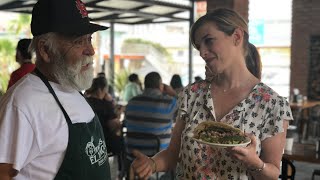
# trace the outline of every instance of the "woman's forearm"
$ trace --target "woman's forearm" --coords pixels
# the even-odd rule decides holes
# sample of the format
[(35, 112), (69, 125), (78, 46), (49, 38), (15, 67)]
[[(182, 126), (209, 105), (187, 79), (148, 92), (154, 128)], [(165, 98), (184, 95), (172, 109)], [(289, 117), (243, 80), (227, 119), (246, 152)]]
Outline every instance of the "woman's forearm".
[(253, 179), (266, 180), (277, 180), (279, 176), (280, 172), (280, 170), (274, 165), (270, 163), (265, 163), (265, 168), (264, 166), (263, 170), (259, 171), (250, 171), (251, 175), (255, 178)]
[(176, 165), (178, 160), (178, 156), (174, 155), (174, 153), (170, 153), (167, 148), (166, 150), (164, 150), (155, 155), (153, 158), (155, 160), (156, 166), (156, 172), (162, 172), (169, 171), (175, 168)]

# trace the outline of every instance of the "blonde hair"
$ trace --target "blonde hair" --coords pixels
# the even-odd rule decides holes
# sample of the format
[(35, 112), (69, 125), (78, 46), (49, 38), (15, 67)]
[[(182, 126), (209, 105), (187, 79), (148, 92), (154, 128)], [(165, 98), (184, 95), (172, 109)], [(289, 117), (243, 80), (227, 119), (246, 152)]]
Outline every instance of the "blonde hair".
[(249, 39), (248, 30), (248, 25), (247, 23), (239, 14), (232, 10), (224, 8), (220, 8), (212, 11), (207, 12), (204, 16), (200, 17), (192, 26), (190, 32), (190, 40), (193, 46), (196, 47), (195, 44), (195, 31), (200, 27), (206, 23), (208, 22), (212, 22), (217, 26), (218, 30), (219, 30), (230, 36), (233, 34), (236, 28), (241, 28), (244, 32), (244, 39), (243, 43), (244, 55), (245, 57), (247, 55)]

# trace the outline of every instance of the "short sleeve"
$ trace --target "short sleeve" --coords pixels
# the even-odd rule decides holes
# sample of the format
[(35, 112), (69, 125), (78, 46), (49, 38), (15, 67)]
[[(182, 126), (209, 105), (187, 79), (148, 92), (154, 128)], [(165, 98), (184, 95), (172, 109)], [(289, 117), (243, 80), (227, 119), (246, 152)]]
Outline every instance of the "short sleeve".
[(185, 123), (186, 119), (187, 115), (188, 117), (187, 106), (187, 102), (188, 98), (187, 91), (188, 93), (188, 89), (187, 87), (183, 89), (184, 90), (180, 92), (178, 97), (177, 106), (178, 104), (178, 109), (176, 119), (176, 123), (179, 120), (183, 120)]
[(138, 84), (135, 84), (132, 89), (132, 93), (133, 97), (141, 94), (142, 92)]
[(0, 147), (0, 163), (7, 163), (12, 164), (15, 169), (19, 171), (27, 162), (29, 158), (28, 157), (32, 144), (35, 144), (34, 137), (35, 137), (34, 132), (24, 113), (17, 108), (16, 106), (8, 105), (4, 108), (3, 103), (0, 112), (0, 142), (1, 146)]
[(273, 136), (279, 133), (284, 132), (283, 125), (283, 121), (286, 120), (293, 120), (292, 113), (288, 102), (284, 97), (278, 96), (277, 97), (271, 100), (269, 104), (269, 112), (267, 112), (267, 117), (264, 126), (262, 130), (262, 135), (263, 133), (262, 140), (266, 138)]

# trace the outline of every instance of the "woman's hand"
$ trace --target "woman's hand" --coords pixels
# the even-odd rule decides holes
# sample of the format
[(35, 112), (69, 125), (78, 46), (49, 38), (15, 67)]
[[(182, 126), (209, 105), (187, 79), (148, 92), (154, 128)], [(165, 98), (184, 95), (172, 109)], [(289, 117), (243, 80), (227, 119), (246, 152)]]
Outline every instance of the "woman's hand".
[(262, 167), (260, 166), (264, 164), (263, 163), (262, 161), (256, 153), (256, 144), (257, 146), (256, 137), (252, 134), (247, 134), (250, 138), (251, 139), (251, 143), (246, 147), (236, 147), (228, 148), (227, 150), (229, 151), (230, 155), (236, 159), (237, 159), (243, 163), (247, 168), (252, 169), (257, 169)]
[(155, 169), (153, 169), (153, 162), (150, 158), (139, 151), (137, 150), (133, 150), (133, 154), (136, 158), (135, 159), (132, 163), (131, 165), (131, 169), (134, 173), (135, 175), (139, 177), (139, 179), (147, 180), (153, 173), (154, 170), (155, 172)]

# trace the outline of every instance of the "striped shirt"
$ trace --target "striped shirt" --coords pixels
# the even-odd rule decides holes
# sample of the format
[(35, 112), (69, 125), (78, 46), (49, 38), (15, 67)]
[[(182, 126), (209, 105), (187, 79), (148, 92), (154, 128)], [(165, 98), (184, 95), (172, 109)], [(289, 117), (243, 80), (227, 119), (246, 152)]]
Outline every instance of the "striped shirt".
[[(158, 89), (145, 89), (144, 93), (131, 99), (128, 103), (126, 107), (125, 118), (125, 122), (128, 132), (140, 132), (153, 134), (157, 135), (160, 140), (160, 150), (167, 148), (169, 144), (171, 138), (172, 124), (175, 113), (177, 109), (176, 98), (164, 94)], [(148, 149), (152, 149), (154, 146), (154, 141), (131, 139), (133, 138), (128, 138), (126, 143), (129, 153), (132, 148), (137, 149), (148, 155), (152, 155), (153, 153), (148, 152)]]

